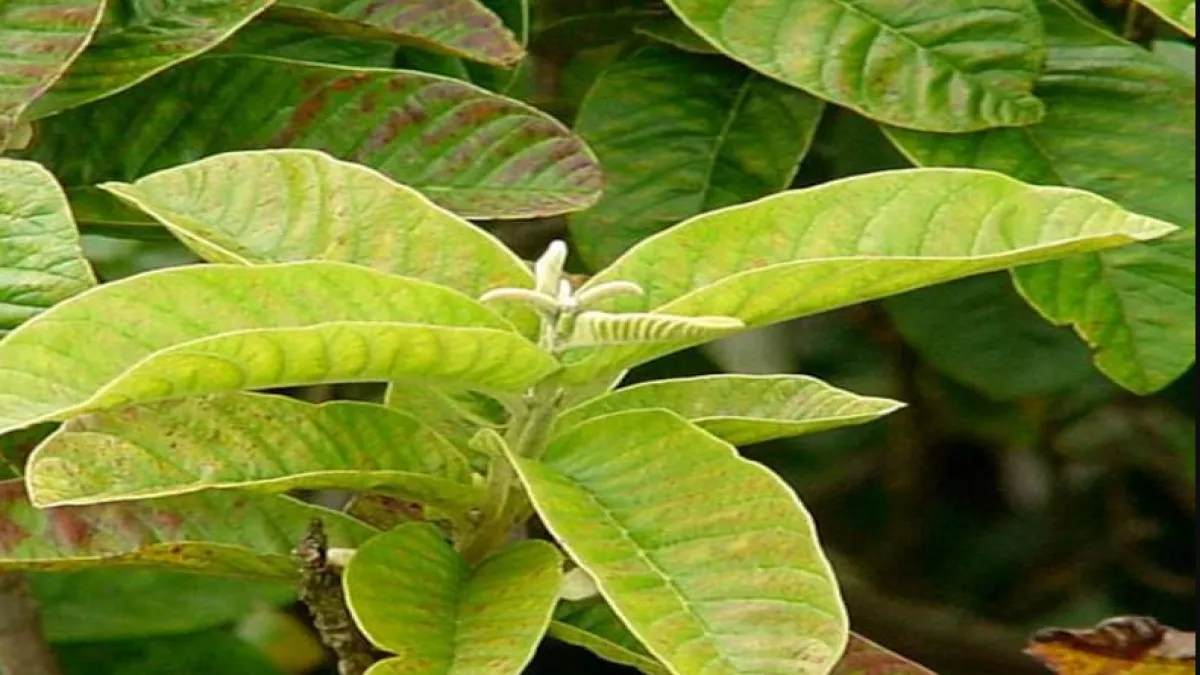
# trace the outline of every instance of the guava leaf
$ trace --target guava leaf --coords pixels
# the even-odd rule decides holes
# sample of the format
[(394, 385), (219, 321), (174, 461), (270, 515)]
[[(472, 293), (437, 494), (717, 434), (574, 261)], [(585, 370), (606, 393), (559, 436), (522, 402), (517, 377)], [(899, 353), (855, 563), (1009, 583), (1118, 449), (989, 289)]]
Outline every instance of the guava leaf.
[(851, 633), (849, 644), (841, 659), (833, 670), (831, 675), (937, 675), (932, 671), (886, 649), (859, 635)]
[[(272, 150), (226, 153), (151, 174), (132, 183), (105, 183), (99, 187), (156, 218), (202, 258), (211, 262), (251, 265), (304, 260), (329, 260), (353, 263), (454, 288), (474, 298), (495, 287), (533, 287), (533, 276), (528, 266), (494, 237), (440, 207), (412, 188), (400, 185), (372, 169), (308, 150)], [(522, 324), (528, 335), (536, 335), (536, 316), (511, 302), (497, 308)]]
[(921, 356), (922, 361), (958, 382), (970, 387), (995, 400), (1006, 401), (1065, 392), (1097, 376), (1086, 347), (1068, 330), (1050, 325), (1029, 306), (1014, 289), (1007, 274), (995, 273), (930, 287), (885, 299), (883, 306), (897, 331)]
[(742, 674), (786, 671), (806, 675), (827, 674), (847, 644), (847, 618), (831, 568), (820, 549), (811, 519), (789, 488), (766, 468), (738, 457), (734, 448), (666, 410), (635, 410), (604, 416), (579, 425), (553, 440), (540, 460), (509, 456), (540, 518), (569, 555), (594, 579), (599, 591), (633, 634), (672, 673)]
[(882, 122), (928, 131), (963, 132), (998, 126), (1017, 126), (1038, 122), (1044, 110), (1031, 91), (1045, 54), (1041, 22), (1032, 0), (990, 0), (967, 8), (954, 0), (925, 0), (919, 3), (897, 3), (886, 0), (723, 0), (667, 0), (667, 4), (687, 25), (728, 56), (764, 74)]
[(0, 295), (0, 337), (49, 307), (96, 284), (93, 273), (81, 250), (79, 235), (66, 197), (51, 173), (34, 162), (0, 158)]
[(271, 4), (271, 0), (223, 0), (219, 2), (131, 2), (114, 0), (107, 3), (102, 20), (92, 40), (59, 81), (30, 107), (25, 117), (30, 120), (39, 119), (122, 91), (174, 65), (210, 49), (235, 32)]
[(212, 53), (235, 54), (251, 56), (271, 56), (286, 59), (356, 67), (383, 68), (392, 68), (397, 48), (395, 44), (381, 40), (356, 39), (346, 36), (328, 34), (308, 28), (275, 22), (260, 18), (249, 23), (219, 45)]
[(632, 667), (648, 675), (669, 675), (669, 671), (648, 652), (645, 648), (625, 627), (617, 616), (601, 597), (575, 602), (562, 602), (556, 610), (548, 632), (550, 636), (565, 642), (588, 650), (608, 661)]
[[(749, 327), (775, 323), (962, 277), (1160, 237), (1177, 229), (1168, 223), (1130, 213), (1108, 200), (1080, 190), (1029, 185), (997, 173), (959, 169), (913, 169), (873, 173), (788, 192), (701, 215), (643, 241), (583, 285), (582, 291), (613, 279), (637, 282), (647, 293), (637, 304), (646, 304), (655, 312), (683, 315), (723, 315), (740, 319)], [(616, 346), (576, 351), (564, 381), (582, 382), (690, 345), (682, 342), (668, 345)], [(606, 308), (634, 305), (629, 300), (606, 300)]]
[(651, 18), (637, 24), (634, 28), (634, 32), (641, 34), (686, 52), (697, 54), (721, 54), (718, 50), (685, 24), (673, 15)]
[(597, 152), (607, 177), (603, 198), (595, 205), (569, 219), (572, 240), (587, 267), (598, 270), (642, 239), (682, 220), (709, 210), (751, 200), (787, 188), (813, 138), (824, 107), (819, 100), (720, 57), (689, 54), (664, 46), (651, 46), (615, 63), (601, 74), (582, 101), (573, 129)]
[(30, 458), (26, 474), (31, 501), (38, 507), (87, 504), (177, 495), (206, 490), (246, 489), (280, 493), (304, 487), (384, 492), (402, 499), (464, 512), (482, 501), (482, 491), (472, 485), (467, 462), (450, 443), (416, 418), (367, 402), (339, 401), (318, 405), (274, 395), (231, 393), (130, 406), (73, 418), (37, 448)]
[[(130, 182), (149, 173), (223, 152), (274, 147), (295, 147), (325, 151), (337, 157), (376, 168), (390, 178), (419, 190), (435, 202), (463, 216), (475, 218), (519, 218), (551, 215), (587, 207), (599, 197), (601, 174), (592, 152), (562, 124), (528, 105), (456, 80), (418, 72), (344, 67), (239, 55), (208, 55), (177, 66), (123, 93), (42, 121), (32, 147), (20, 155), (44, 163), (70, 188), (108, 181)], [(126, 133), (130, 124), (138, 125), (136, 139)], [(77, 141), (86, 132), (89, 144)]]
[(332, 546), (354, 548), (377, 532), (342, 514), (279, 495), (205, 493), (143, 501), (38, 509), (28, 501), (23, 480), (0, 481), (0, 570), (36, 570), (57, 571), (100, 566), (128, 565), (175, 568), (203, 574), (288, 581), (296, 579), (296, 567), (289, 554), (305, 533), (307, 524), (314, 518), (323, 519)]
[(473, 675), (484, 672), (500, 675), (519, 675), (531, 659), (550, 619), (561, 580), (561, 557), (553, 546), (543, 541), (520, 541), (486, 558), (474, 570), (450, 545), (436, 527), (426, 524), (404, 524), (367, 542), (353, 555), (343, 578), (347, 602), (360, 629), (374, 645), (398, 656), (380, 661), (369, 669), (369, 675)]
[(1164, 626), (1149, 617), (1127, 616), (1108, 619), (1089, 629), (1070, 629), (1052, 628), (1040, 630), (1032, 636), (1026, 652), (1060, 675), (1192, 675), (1196, 667), (1196, 646), (1195, 635)]
[(473, 300), (445, 287), (342, 263), (304, 262), (252, 267), (204, 265), (164, 269), (106, 284), (58, 305), (17, 329), (0, 343), (0, 362), (7, 372), (0, 384), (0, 432), (109, 407), (228, 391), (344, 381), (383, 381), (412, 378), (443, 384), (520, 391), (558, 367), (554, 358), (512, 331), (511, 325)]
[(1138, 3), (1149, 9), (1156, 15), (1193, 38), (1196, 36), (1196, 10), (1194, 0), (1137, 0)]
[(105, 4), (103, 0), (8, 0), (0, 6), (0, 43), (6, 45), (0, 57), (0, 72), (4, 73), (4, 81), (0, 85), (0, 153), (4, 150), (17, 123), (31, 104), (46, 93), (84, 49), (101, 21)]
[(774, 439), (801, 435), (871, 421), (902, 408), (904, 404), (890, 399), (860, 396), (831, 386), (815, 378), (803, 376), (712, 375), (641, 383), (591, 399), (562, 413), (556, 422), (556, 430), (562, 433), (587, 420), (622, 411), (657, 408), (670, 410), (715, 436), (733, 445), (744, 445)]
[[(887, 134), (915, 163), (932, 166), (969, 166), (997, 170), (1032, 183), (1066, 185), (1098, 193), (1133, 211), (1191, 228), (1195, 225), (1195, 81), (1146, 50), (1117, 38), (1074, 5), (1058, 0), (1038, 0), (1046, 24), (1049, 56), (1037, 90), (1048, 106), (1044, 122), (1019, 129), (997, 129), (970, 135), (935, 135), (885, 128)], [(1194, 234), (1183, 232), (1159, 241), (1098, 254), (1083, 255), (1016, 271), (1017, 287), (1038, 311), (1055, 324), (1070, 324), (1095, 350), (1096, 367), (1121, 385), (1142, 394), (1157, 390), (1181, 375), (1195, 360), (1195, 271)], [(1119, 98), (1123, 106), (1110, 105)]]
[(475, 0), (386, 0), (371, 2), (356, 0), (288, 0), (273, 6), (268, 14), (274, 18), (293, 21), (335, 34), (345, 34), (357, 37), (387, 38), (408, 46), (415, 46), (498, 66), (512, 67), (524, 56), (524, 50), (516, 37), (487, 6)]
[(296, 602), (297, 593), (294, 584), (206, 576), (161, 570), (113, 569), (95, 568), (68, 572), (28, 573), (30, 584), (39, 603), (46, 639), (53, 643), (133, 639), (182, 634), (230, 625), (261, 606), (276, 607)]

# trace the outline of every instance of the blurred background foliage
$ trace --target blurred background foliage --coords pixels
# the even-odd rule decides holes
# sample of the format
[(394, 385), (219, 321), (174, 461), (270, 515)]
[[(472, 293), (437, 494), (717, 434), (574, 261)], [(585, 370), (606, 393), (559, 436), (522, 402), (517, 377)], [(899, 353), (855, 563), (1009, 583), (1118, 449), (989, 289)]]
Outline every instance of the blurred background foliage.
[[(1044, 672), (1019, 652), (1028, 632), (1045, 625), (1090, 625), (1103, 616), (1148, 614), (1181, 629), (1195, 630), (1195, 368), (1160, 393), (1140, 398), (1111, 383), (1093, 367), (1088, 350), (1069, 330), (1049, 326), (1020, 298), (1006, 274), (992, 274), (781, 325), (673, 355), (631, 372), (628, 382), (718, 372), (810, 374), (857, 393), (893, 397), (910, 406), (878, 423), (754, 446), (745, 453), (782, 474), (812, 511), (844, 583), (856, 630), (946, 675), (1015, 675)], [(155, 571), (117, 570), (32, 575), (50, 637), (60, 649), (67, 673), (290, 674), (334, 672), (293, 600), (292, 589)], [(572, 124), (599, 73), (651, 43), (650, 32), (683, 48), (701, 49), (667, 22), (663, 7), (644, 0), (541, 0), (535, 2), (528, 58), (512, 73), (411, 49), (398, 50), (391, 65), (443, 73), (504, 90)], [(874, 124), (845, 109), (827, 109), (790, 187), (800, 187), (876, 170), (908, 166)], [(83, 240), (102, 281), (195, 260), (186, 249), (168, 238), (114, 239), (91, 231)], [(1132, 19), (1123, 3), (1086, 2), (1095, 15), (1195, 76), (1192, 43), (1145, 13)], [(551, 239), (568, 235), (563, 217), (482, 224), (529, 258)], [(547, 643), (530, 673), (632, 673), (564, 645)], [(379, 50), (331, 44), (353, 63), (379, 59)], [(361, 389), (299, 393), (310, 397), (371, 395)], [(575, 259), (575, 272), (590, 271)]]

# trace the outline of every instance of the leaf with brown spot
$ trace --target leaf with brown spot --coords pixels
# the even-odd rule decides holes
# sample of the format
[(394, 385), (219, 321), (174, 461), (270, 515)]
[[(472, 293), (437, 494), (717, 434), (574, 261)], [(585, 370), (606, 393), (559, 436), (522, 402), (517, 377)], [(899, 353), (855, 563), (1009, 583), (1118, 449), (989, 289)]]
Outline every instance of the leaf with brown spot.
[(516, 37), (488, 7), (474, 0), (290, 0), (273, 6), (268, 15), (273, 18), (321, 30), (333, 34), (389, 39), (399, 44), (413, 46), (493, 65), (511, 67), (524, 56), (524, 51)]
[[(259, 57), (215, 55), (194, 59), (114, 97), (64, 113), (42, 123), (34, 146), (21, 154), (50, 166), (67, 186), (80, 187), (110, 180), (130, 182), (152, 172), (225, 151), (288, 147), (314, 149), (372, 167), (460, 215), (475, 218), (519, 218), (551, 215), (586, 208), (599, 197), (602, 179), (597, 160), (585, 144), (560, 122), (529, 106), (457, 80), (411, 71), (348, 68)], [(131, 138), (127, 132), (129, 120), (137, 120), (138, 134)], [(77, 142), (86, 133), (90, 143)]]
[(849, 645), (834, 670), (831, 675), (936, 675), (933, 671), (910, 661), (857, 634), (851, 633)]
[(98, 566), (129, 565), (164, 567), (219, 576), (290, 580), (296, 571), (289, 552), (303, 536), (307, 522), (321, 517), (334, 547), (356, 547), (377, 531), (342, 514), (282, 496), (269, 495), (201, 493), (179, 497), (81, 507), (38, 509), (30, 505), (22, 480), (0, 481), (0, 570), (34, 570), (57, 571)]
[(1059, 675), (1193, 675), (1195, 671), (1195, 634), (1181, 631), (1162, 625), (1152, 618), (1137, 616), (1108, 618), (1092, 628), (1082, 629), (1051, 628), (1040, 630), (1031, 637), (1030, 644), (1025, 651)]
[(100, 22), (104, 5), (102, 0), (7, 0), (0, 4), (0, 44), (5, 45), (0, 52), (0, 73), (4, 73), (0, 85), (0, 152), (7, 146), (9, 135), (24, 111), (54, 84), (85, 47)]
[(174, 65), (210, 49), (228, 37), (271, 4), (271, 0), (224, 0), (217, 2), (109, 2), (93, 39), (56, 84), (30, 107), (25, 117), (31, 121), (117, 93)]

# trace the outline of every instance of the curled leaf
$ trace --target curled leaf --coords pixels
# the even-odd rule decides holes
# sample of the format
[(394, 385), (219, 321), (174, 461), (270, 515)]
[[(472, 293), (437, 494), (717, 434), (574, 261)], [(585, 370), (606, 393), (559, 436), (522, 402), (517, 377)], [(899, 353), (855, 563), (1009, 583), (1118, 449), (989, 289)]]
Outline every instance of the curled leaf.
[(1083, 629), (1049, 628), (1038, 631), (1032, 636), (1026, 652), (1060, 675), (1182, 675), (1195, 673), (1195, 634), (1181, 631), (1160, 624), (1153, 618), (1141, 616), (1121, 616), (1100, 621), (1095, 627)]

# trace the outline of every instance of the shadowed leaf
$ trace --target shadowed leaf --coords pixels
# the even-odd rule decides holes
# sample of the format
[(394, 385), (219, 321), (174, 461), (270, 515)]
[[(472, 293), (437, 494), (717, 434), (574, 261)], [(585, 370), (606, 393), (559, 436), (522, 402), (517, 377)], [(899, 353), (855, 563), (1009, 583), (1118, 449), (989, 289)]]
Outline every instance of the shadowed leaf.
[[(151, 172), (225, 151), (280, 147), (311, 148), (378, 169), (394, 180), (417, 189), (442, 206), (469, 218), (512, 218), (550, 215), (585, 208), (597, 199), (602, 178), (591, 151), (563, 125), (531, 107), (462, 82), (418, 72), (349, 68), (256, 57), (213, 55), (189, 61), (119, 95), (43, 121), (34, 145), (22, 155), (45, 163), (70, 188), (113, 180), (130, 182)], [(79, 133), (89, 134), (88, 144), (78, 144)], [(139, 128), (135, 138), (127, 134), (130, 124)]]
[(908, 660), (856, 634), (851, 634), (849, 645), (838, 664), (832, 671), (832, 675), (937, 675), (930, 670)]
[(1140, 4), (1146, 7), (1167, 22), (1194, 38), (1196, 34), (1196, 9), (1194, 0), (1135, 0)]
[(645, 48), (613, 65), (601, 75), (582, 101), (574, 128), (597, 153), (607, 174), (604, 196), (596, 205), (570, 218), (571, 237), (584, 261), (593, 269), (601, 268), (638, 241), (680, 221), (706, 211), (754, 199), (787, 188), (811, 142), (824, 107), (819, 100), (719, 57), (687, 54), (664, 46)]
[(10, 135), (28, 107), (46, 92), (62, 75), (71, 63), (84, 49), (100, 22), (105, 4), (102, 0), (6, 0), (0, 7), (0, 44), (4, 45), (0, 55), (0, 128), (0, 152), (8, 145)]
[(934, 131), (961, 132), (997, 126), (1018, 126), (1035, 122), (1042, 116), (1042, 104), (1030, 93), (1044, 54), (1041, 25), (1032, 0), (989, 0), (966, 7), (954, 0), (924, 0), (918, 3), (898, 3), (887, 0), (670, 0), (666, 2), (691, 28), (724, 53), (758, 71), (877, 120), (901, 126)]
[(512, 66), (524, 56), (524, 50), (514, 35), (488, 7), (476, 0), (378, 0), (371, 2), (363, 0), (288, 0), (274, 6), (270, 11), (270, 16), (299, 23), (333, 33), (391, 39), (401, 44), (419, 47), (499, 66)]
[(107, 3), (103, 19), (91, 42), (62, 78), (47, 93), (33, 104), (26, 115), (27, 119), (37, 119), (108, 96), (128, 88), (178, 63), (211, 49), (271, 4), (270, 0), (229, 0), (198, 2), (133, 2), (114, 0)]
[[(971, 166), (1000, 171), (1031, 183), (1068, 185), (1109, 197), (1126, 208), (1190, 228), (1195, 224), (1195, 81), (1142, 48), (1115, 37), (1077, 7), (1062, 0), (1038, 0), (1046, 21), (1049, 57), (1037, 90), (1048, 106), (1045, 120), (1037, 125), (965, 135), (922, 134), (896, 129), (885, 129), (897, 146), (917, 163), (932, 166)], [(1051, 322), (1071, 325), (1095, 350), (1096, 367), (1122, 386), (1143, 394), (1159, 389), (1184, 373), (1195, 358), (1195, 272), (1194, 233), (1182, 232), (1165, 239), (1101, 254), (1087, 254), (1017, 271), (1014, 276), (1023, 295)]]
[(641, 643), (625, 627), (617, 616), (601, 597), (575, 602), (560, 602), (548, 632), (550, 636), (565, 642), (588, 650), (608, 661), (630, 666), (648, 675), (669, 675), (669, 671), (649, 653)]

